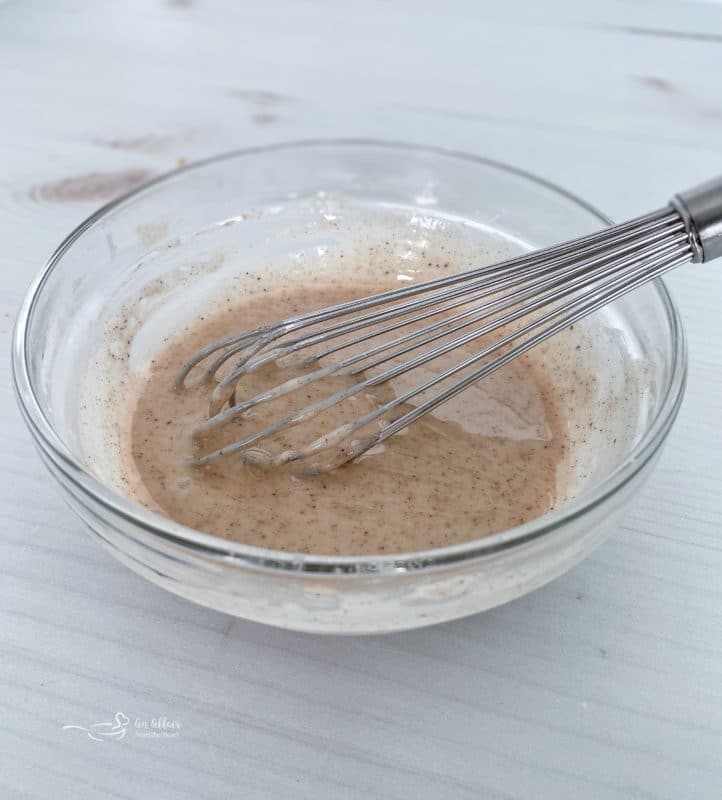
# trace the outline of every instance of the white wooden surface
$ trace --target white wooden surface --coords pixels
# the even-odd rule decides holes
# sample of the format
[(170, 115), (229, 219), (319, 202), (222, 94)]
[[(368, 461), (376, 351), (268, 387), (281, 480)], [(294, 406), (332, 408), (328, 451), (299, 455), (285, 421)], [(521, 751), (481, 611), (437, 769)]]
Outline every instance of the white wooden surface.
[[(0, 374), (0, 515), (0, 796), (10, 798), (572, 798), (720, 798), (722, 794), (722, 437), (722, 267), (683, 269), (669, 281), (687, 324), (692, 363), (686, 400), (666, 451), (635, 512), (592, 557), (557, 582), (504, 608), (434, 629), (368, 639), (323, 639), (269, 629), (184, 603), (123, 569), (84, 534), (42, 469), (15, 409), (6, 356)], [(100, 203), (139, 179), (188, 160), (236, 147), (315, 136), (371, 136), (445, 145), (515, 163), (567, 186), (617, 218), (647, 209), (688, 184), (722, 170), (722, 5), (718, 2), (630, 2), (402, 0), (398, 2), (160, 0), (23, 2), (0, 0), (0, 332), (6, 350), (14, 314), (27, 283), (62, 236)], [(111, 722), (119, 710), (132, 720), (125, 739), (97, 741), (62, 725)], [(175, 738), (141, 738), (133, 725), (163, 717), (182, 724)]]

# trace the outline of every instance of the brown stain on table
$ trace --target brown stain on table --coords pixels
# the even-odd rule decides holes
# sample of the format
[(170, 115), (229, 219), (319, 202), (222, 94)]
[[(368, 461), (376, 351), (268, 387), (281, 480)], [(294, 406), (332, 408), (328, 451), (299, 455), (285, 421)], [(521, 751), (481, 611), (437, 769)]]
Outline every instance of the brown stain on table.
[(253, 115), (252, 120), (255, 124), (262, 125), (268, 125), (273, 124), (279, 120), (278, 116), (272, 113), (266, 112), (258, 112)]
[(268, 90), (230, 88), (225, 91), (229, 96), (240, 100), (252, 110), (250, 120), (254, 125), (266, 126), (274, 124), (280, 120), (279, 111), (285, 106), (293, 102), (292, 97)]
[(665, 94), (676, 94), (680, 92), (679, 88), (670, 80), (658, 76), (650, 75), (642, 75), (638, 76), (633, 76), (634, 80), (641, 85), (658, 92)]
[(226, 91), (229, 96), (239, 99), (248, 104), (257, 107), (276, 107), (291, 102), (292, 98), (274, 91), (231, 88)]
[(121, 138), (98, 138), (94, 140), (95, 144), (112, 149), (133, 152), (156, 153), (164, 152), (173, 146), (176, 137), (150, 134), (140, 136)]
[(695, 115), (709, 121), (717, 122), (722, 116), (722, 110), (717, 103), (714, 97), (702, 99), (691, 94), (678, 84), (666, 78), (653, 75), (635, 75), (631, 78), (638, 84), (654, 93), (667, 98), (676, 106), (680, 106), (680, 113)]
[(51, 203), (62, 203), (107, 201), (131, 190), (153, 178), (156, 173), (143, 167), (117, 171), (97, 171), (65, 178), (54, 182), (35, 185), (29, 193), (34, 200)]
[(602, 25), (600, 26), (593, 26), (598, 30), (609, 32), (616, 32), (634, 36), (639, 36), (663, 39), (674, 39), (690, 41), (713, 43), (718, 43), (722, 42), (722, 34), (697, 31), (678, 31), (667, 29), (653, 28), (641, 26)]

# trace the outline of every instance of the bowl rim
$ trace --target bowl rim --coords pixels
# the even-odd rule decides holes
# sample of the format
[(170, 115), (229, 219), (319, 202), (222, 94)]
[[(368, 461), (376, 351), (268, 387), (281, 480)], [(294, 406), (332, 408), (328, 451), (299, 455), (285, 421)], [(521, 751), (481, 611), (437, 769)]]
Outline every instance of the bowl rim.
[(55, 467), (84, 494), (89, 495), (106, 509), (146, 533), (205, 557), (270, 572), (345, 575), (391, 574), (426, 571), (494, 555), (529, 543), (552, 533), (561, 526), (589, 512), (621, 489), (639, 473), (662, 445), (680, 408), (686, 382), (687, 358), (686, 338), (679, 313), (663, 281), (658, 278), (651, 282), (661, 301), (671, 330), (673, 351), (666, 393), (659, 411), (643, 436), (624, 461), (602, 481), (586, 490), (577, 498), (542, 516), (515, 527), (477, 539), (441, 548), (381, 555), (340, 556), (308, 554), (262, 548), (226, 540), (177, 523), (132, 501), (104, 484), (84, 467), (56, 433), (37, 399), (30, 374), (28, 333), (36, 303), (48, 278), (70, 248), (86, 231), (123, 204), (159, 185), (186, 173), (224, 161), (282, 150), (334, 147), (395, 149), (468, 161), (519, 177), (571, 202), (605, 225), (613, 224), (609, 217), (573, 193), (525, 170), (496, 160), (447, 148), (372, 138), (315, 138), (234, 150), (203, 159), (162, 174), (105, 204), (79, 224), (57, 247), (30, 284), (17, 316), (12, 341), (12, 370), (15, 393), (23, 416), (38, 446), (50, 457)]

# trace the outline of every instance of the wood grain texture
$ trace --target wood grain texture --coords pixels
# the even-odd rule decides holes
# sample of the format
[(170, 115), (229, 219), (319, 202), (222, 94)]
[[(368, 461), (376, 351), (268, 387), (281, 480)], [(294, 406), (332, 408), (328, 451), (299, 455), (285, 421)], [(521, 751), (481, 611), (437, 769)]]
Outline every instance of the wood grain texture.
[[(722, 794), (722, 431), (720, 426), (722, 270), (717, 266), (683, 269), (668, 280), (687, 325), (691, 371), (685, 402), (658, 468), (615, 536), (572, 572), (534, 594), (482, 615), (424, 631), (360, 639), (319, 638), (264, 628), (185, 603), (130, 574), (83, 534), (35, 456), (12, 399), (7, 352), (14, 314), (28, 282), (60, 239), (97, 205), (138, 177), (170, 170), (179, 162), (238, 147), (317, 136), (370, 136), (439, 144), (512, 162), (564, 185), (618, 218), (648, 209), (673, 191), (722, 170), (722, 5), (714, 2), (471, 2), (419, 0), (351, 5), (315, 0), (234, 3), (218, 0), (22, 3), (0, 1), (0, 233), (3, 279), (0, 283), (0, 434), (5, 449), (0, 484), (0, 796), (11, 798), (495, 798), (719, 798)], [(182, 723), (179, 738), (96, 741), (61, 726), (111, 721), (116, 711), (147, 721), (164, 716)]]

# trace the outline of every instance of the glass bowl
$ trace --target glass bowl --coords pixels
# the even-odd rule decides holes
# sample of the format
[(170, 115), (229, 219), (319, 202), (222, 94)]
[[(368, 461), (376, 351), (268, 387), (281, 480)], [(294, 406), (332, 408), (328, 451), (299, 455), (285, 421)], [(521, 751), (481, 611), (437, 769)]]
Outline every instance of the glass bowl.
[(448, 219), (525, 247), (546, 246), (609, 224), (605, 216), (569, 193), (514, 168), (480, 158), (408, 144), (361, 141), (313, 141), (231, 153), (183, 168), (153, 181), (100, 209), (67, 237), (32, 284), (19, 313), (14, 336), (13, 372), (20, 409), (44, 461), (71, 507), (116, 558), (151, 581), (179, 595), (230, 614), (286, 628), (325, 633), (376, 633), (422, 626), (478, 612), (524, 594), (568, 570), (606, 536), (650, 472), (680, 407), (686, 375), (685, 342), (678, 314), (664, 284), (658, 280), (630, 294), (593, 317), (594, 340), (602, 344), (610, 385), (629, 364), (640, 365), (627, 406), (620, 405), (625, 435), (601, 456), (592, 452), (587, 479), (575, 498), (549, 514), (512, 529), (454, 546), (414, 553), (348, 557), (297, 554), (236, 544), (177, 524), (123, 497), (99, 462), (89, 460), (82, 447), (81, 423), (88, 424), (87, 412), (78, 403), (79, 368), (87, 368), (90, 341), (112, 308), (158, 276), (179, 269), (191, 280), (221, 277), (273, 249), (310, 207), (336, 202), (388, 210), (407, 219), (425, 215)]

